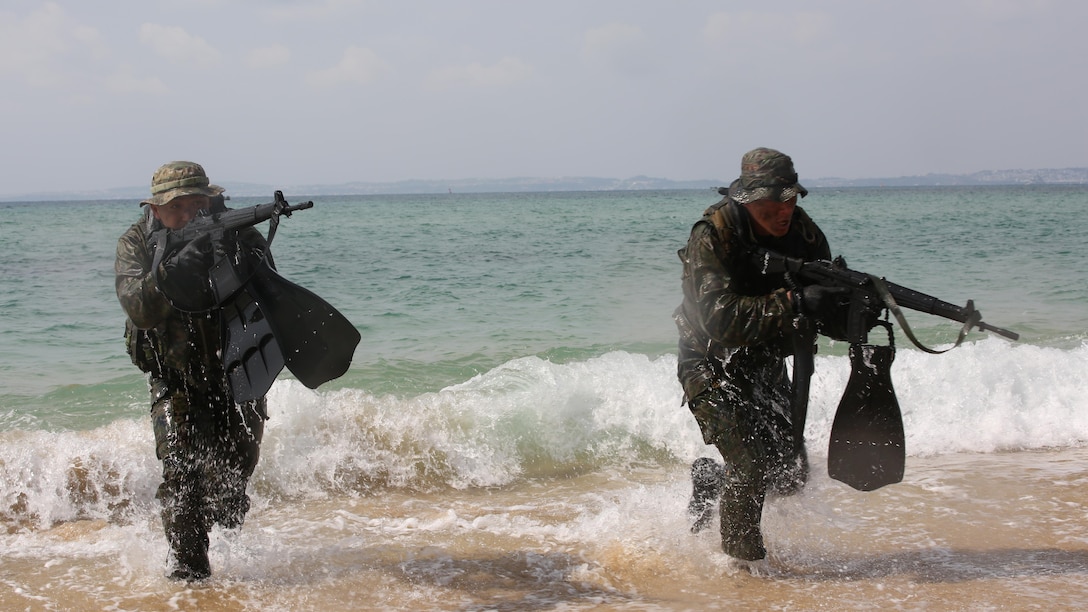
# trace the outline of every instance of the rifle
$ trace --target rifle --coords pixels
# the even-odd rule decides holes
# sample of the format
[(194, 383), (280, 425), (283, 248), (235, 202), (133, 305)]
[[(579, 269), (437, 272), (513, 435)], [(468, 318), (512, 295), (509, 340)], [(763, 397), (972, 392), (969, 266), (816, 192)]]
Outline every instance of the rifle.
[[(230, 248), (229, 241), (224, 240), (230, 233), (269, 220), (270, 225), (267, 242), (272, 242), (281, 215), (289, 218), (293, 211), (313, 208), (312, 200), (291, 206), (285, 199), (281, 191), (276, 190), (273, 202), (240, 209), (224, 209), (197, 216), (183, 228), (176, 230), (164, 228), (154, 231), (150, 239), (154, 247), (152, 269), (157, 281), (161, 262), (191, 242), (207, 235), (215, 245)], [(217, 306), (226, 300), (241, 284), (232, 281), (226, 273), (216, 274), (214, 270), (225, 270), (222, 265), (213, 266), (212, 286), (215, 290)], [(175, 307), (185, 311), (204, 310), (208, 308), (192, 308), (193, 304), (185, 304), (184, 296), (167, 296)], [(217, 254), (220, 258), (224, 255), (222, 248), (216, 248)]]
[[(1020, 336), (1015, 332), (985, 323), (971, 300), (961, 307), (869, 274), (849, 269), (841, 256), (831, 260), (806, 261), (757, 247), (751, 254), (762, 275), (783, 274), (794, 291), (811, 284), (849, 289), (845, 336), (850, 345), (851, 374), (837, 409), (832, 428), (828, 456), (829, 475), (859, 490), (870, 491), (902, 480), (905, 462), (905, 441), (901, 414), (890, 376), (890, 367), (894, 357), (894, 335), (886, 314), (891, 313), (914, 345), (927, 353), (938, 354), (959, 346), (972, 328), (992, 332), (1016, 341)], [(810, 318), (801, 313), (794, 321), (794, 372), (791, 405), (795, 444), (798, 449), (802, 446), (817, 329)], [(955, 344), (941, 352), (921, 344), (914, 335), (902, 312), (901, 306), (963, 323)], [(880, 326), (888, 333), (888, 346), (868, 345), (870, 331)]]
[(361, 338), (357, 329), (342, 314), (320, 297), (280, 276), (272, 266), (267, 250), (258, 254), (240, 252), (233, 237), (237, 231), (268, 220), (270, 225), (265, 244), (271, 244), (281, 215), (289, 217), (293, 211), (313, 208), (312, 200), (291, 206), (277, 189), (273, 202), (235, 210), (216, 210), (196, 218), (180, 230), (159, 229), (150, 236), (155, 250), (152, 271), (158, 281), (160, 263), (190, 242), (208, 236), (214, 246), (214, 262), (208, 273), (213, 303), (185, 301), (192, 297), (175, 295), (166, 297), (174, 307), (187, 312), (220, 309), (223, 332), (222, 362), (236, 403), (255, 400), (265, 395), (285, 365), (304, 385), (312, 389), (345, 373)]
[(890, 311), (903, 328), (905, 333), (920, 350), (935, 354), (946, 352), (932, 350), (918, 342), (902, 314), (900, 306), (964, 323), (954, 348), (960, 344), (971, 328), (976, 327), (982, 331), (990, 331), (1016, 341), (1020, 336), (1015, 332), (985, 323), (971, 300), (961, 307), (869, 274), (849, 269), (841, 256), (832, 261), (821, 260), (809, 261), (793, 258), (759, 247), (754, 253), (763, 274), (786, 274), (799, 286), (815, 284), (849, 289), (851, 298), (847, 320), (847, 340), (853, 344), (867, 342), (867, 333), (876, 326), (878, 317), (884, 309)]

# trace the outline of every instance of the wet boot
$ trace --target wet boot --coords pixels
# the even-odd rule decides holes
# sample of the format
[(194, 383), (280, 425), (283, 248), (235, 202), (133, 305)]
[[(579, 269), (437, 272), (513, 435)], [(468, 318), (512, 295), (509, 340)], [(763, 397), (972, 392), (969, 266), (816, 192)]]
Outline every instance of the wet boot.
[(169, 544), (174, 568), (168, 576), (172, 580), (189, 582), (203, 580), (209, 577), (211, 573), (208, 556), (209, 540), (204, 521), (197, 512), (172, 512), (177, 509), (167, 506), (163, 511), (162, 516), (164, 528)]
[(209, 542), (207, 534), (203, 529), (186, 529), (169, 535), (172, 556), (174, 560), (174, 568), (168, 577), (172, 580), (190, 582), (207, 579), (211, 574), (208, 552)]
[(760, 525), (764, 495), (753, 486), (747, 486), (739, 482), (727, 480), (723, 486), (720, 507), (721, 522), (720, 527), (723, 552), (734, 558), (746, 561), (756, 561), (766, 556)]
[(721, 492), (725, 471), (725, 467), (708, 457), (696, 459), (692, 466), (691, 471), (693, 490), (688, 507), (688, 516), (692, 520), (691, 533), (699, 533), (708, 527), (711, 520), (714, 504)]

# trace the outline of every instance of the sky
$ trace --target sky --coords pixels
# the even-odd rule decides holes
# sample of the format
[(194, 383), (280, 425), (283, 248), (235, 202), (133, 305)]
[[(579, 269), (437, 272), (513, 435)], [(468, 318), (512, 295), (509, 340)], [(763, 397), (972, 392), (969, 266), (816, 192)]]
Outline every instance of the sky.
[(740, 156), (753, 147), (768, 146), (791, 154), (802, 179), (890, 177), (925, 174), (1088, 166), (1088, 3), (1081, 0), (785, 0), (774, 2), (715, 0), (106, 0), (0, 1), (0, 195), (148, 186), (155, 168), (170, 160), (192, 160), (203, 164), (214, 181), (286, 185), (438, 179), (537, 177), (628, 178), (641, 175), (678, 180), (730, 180), (738, 175)]

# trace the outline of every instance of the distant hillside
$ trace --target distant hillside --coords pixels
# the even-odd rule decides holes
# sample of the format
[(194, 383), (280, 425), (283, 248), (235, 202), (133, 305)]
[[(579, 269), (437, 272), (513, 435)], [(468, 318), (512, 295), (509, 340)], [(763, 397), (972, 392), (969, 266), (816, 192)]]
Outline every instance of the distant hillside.
[[(716, 179), (681, 181), (643, 176), (628, 178), (564, 177), (552, 178), (520, 177), (500, 179), (411, 180), (389, 182), (354, 182), (335, 184), (266, 185), (226, 181), (218, 182), (227, 187), (227, 194), (238, 197), (271, 197), (277, 188), (289, 198), (338, 195), (367, 195), (390, 194), (531, 192), (708, 189), (728, 185), (730, 181)], [(965, 175), (931, 174), (920, 176), (857, 179), (829, 178), (801, 179), (807, 187), (874, 187), (1044, 184), (1088, 184), (1088, 168), (983, 171)], [(29, 194), (0, 195), (0, 201), (105, 200), (120, 199), (139, 201), (148, 195), (147, 186), (90, 191), (44, 192)]]
[(1088, 184), (1088, 168), (982, 171), (970, 174), (959, 175), (943, 174), (929, 174), (922, 176), (904, 176), (900, 177), (855, 179), (826, 178), (803, 180), (803, 184), (814, 187), (879, 186), (899, 187), (904, 186), (1011, 185), (1024, 184)]
[(294, 192), (312, 195), (393, 194), (445, 193), (476, 193), (582, 191), (663, 190), (688, 189), (708, 189), (720, 185), (721, 181), (709, 180), (681, 181), (643, 176), (624, 179), (585, 177), (560, 177), (554, 178), (520, 177), (499, 179), (413, 180), (381, 183), (367, 182), (355, 182), (336, 185), (299, 185), (291, 188)]

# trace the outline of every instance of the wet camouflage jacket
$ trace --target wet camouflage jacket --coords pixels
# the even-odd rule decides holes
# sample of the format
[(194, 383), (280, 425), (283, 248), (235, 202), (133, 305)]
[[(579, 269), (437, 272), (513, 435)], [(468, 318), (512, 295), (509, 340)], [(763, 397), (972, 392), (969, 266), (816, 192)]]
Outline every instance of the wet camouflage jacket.
[(784, 254), (809, 260), (830, 258), (830, 251), (823, 233), (800, 207), (796, 207), (789, 233), (781, 238), (757, 236), (751, 229), (747, 210), (727, 198), (708, 209), (692, 229), (688, 244), (677, 253), (683, 263), (682, 284), (685, 298), (673, 314), (679, 333), (678, 375), (688, 401), (716, 383), (723, 375), (723, 365), (732, 353), (743, 347), (763, 346), (783, 356), (791, 353), (791, 323), (795, 314), (787, 296), (787, 282), (783, 275), (764, 276), (745, 255), (751, 246), (758, 245)]
[[(185, 382), (205, 388), (209, 380), (220, 380), (220, 376), (209, 376), (221, 369), (222, 333), (219, 310), (202, 313), (187, 313), (174, 309), (157, 287), (151, 268), (154, 254), (148, 240), (152, 232), (162, 227), (146, 205), (143, 217), (125, 232), (118, 241), (115, 265), (115, 284), (117, 296), (126, 315), (126, 347), (135, 364), (153, 377)], [(250, 249), (263, 251), (268, 247), (261, 233), (251, 227), (239, 232), (241, 243)]]

